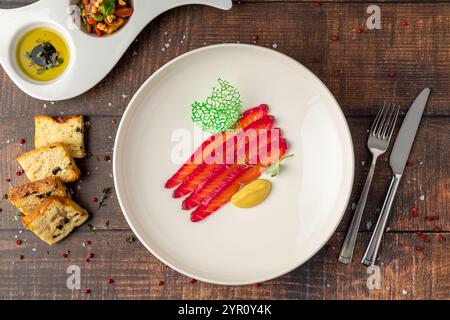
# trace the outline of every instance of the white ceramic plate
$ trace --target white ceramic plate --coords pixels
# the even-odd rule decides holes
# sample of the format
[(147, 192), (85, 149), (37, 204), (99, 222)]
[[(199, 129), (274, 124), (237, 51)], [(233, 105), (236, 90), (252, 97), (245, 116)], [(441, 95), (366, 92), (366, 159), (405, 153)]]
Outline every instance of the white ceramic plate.
[[(249, 45), (226, 44), (202, 48), (183, 55), (164, 66), (146, 81), (131, 101), (122, 119), (116, 139), (114, 157), (114, 178), (120, 205), (129, 224), (141, 242), (159, 259), (174, 269), (190, 277), (217, 284), (246, 284), (260, 282), (280, 276), (303, 264), (327, 242), (343, 216), (352, 187), (354, 167), (354, 158), (351, 138), (347, 124), (339, 105), (322, 82), (298, 62), (276, 51)], [(266, 102), (289, 144), (288, 152), (296, 155), (286, 161), (279, 176), (273, 179), (273, 190), (265, 202), (251, 209), (240, 209), (228, 204), (200, 223), (190, 223), (189, 212), (180, 210), (181, 200), (171, 198), (172, 190), (164, 189), (164, 183), (181, 165), (171, 162), (171, 153), (177, 143), (171, 140), (173, 132), (178, 129), (193, 130), (190, 114), (190, 104), (207, 96), (219, 77), (227, 80), (239, 89), (246, 108)]]

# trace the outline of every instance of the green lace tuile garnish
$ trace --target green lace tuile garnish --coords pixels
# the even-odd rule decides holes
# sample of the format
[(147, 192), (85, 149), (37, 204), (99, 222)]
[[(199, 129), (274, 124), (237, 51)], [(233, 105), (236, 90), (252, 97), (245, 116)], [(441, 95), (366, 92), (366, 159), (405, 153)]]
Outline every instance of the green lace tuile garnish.
[(202, 102), (194, 102), (192, 105), (192, 121), (198, 125), (202, 130), (213, 134), (227, 130), (232, 128), (239, 119), (241, 115), (240, 109), (242, 102), (240, 98), (240, 94), (237, 89), (224, 80), (218, 79), (219, 86), (213, 88), (211, 96), (207, 97), (206, 101)]

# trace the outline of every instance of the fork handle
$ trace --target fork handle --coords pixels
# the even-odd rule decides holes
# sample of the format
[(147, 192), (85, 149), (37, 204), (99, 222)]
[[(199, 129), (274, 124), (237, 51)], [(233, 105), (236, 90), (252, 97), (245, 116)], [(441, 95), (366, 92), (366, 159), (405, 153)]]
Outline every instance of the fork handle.
[(342, 246), (340, 254), (338, 260), (345, 264), (349, 264), (352, 262), (352, 258), (357, 237), (359, 228), (364, 210), (367, 198), (370, 188), (375, 169), (377, 158), (378, 156), (374, 155), (372, 161), (367, 178), (362, 192), (356, 208), (349, 228)]
[(371, 266), (375, 264), (378, 252), (385, 229), (390, 212), (397, 189), (402, 175), (397, 174), (392, 177), (391, 183), (378, 220), (366, 251), (361, 262), (367, 266)]

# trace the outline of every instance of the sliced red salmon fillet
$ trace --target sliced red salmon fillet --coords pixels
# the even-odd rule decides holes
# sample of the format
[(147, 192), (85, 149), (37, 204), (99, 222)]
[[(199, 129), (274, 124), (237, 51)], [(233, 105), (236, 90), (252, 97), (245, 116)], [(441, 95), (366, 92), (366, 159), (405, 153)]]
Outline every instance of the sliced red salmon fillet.
[(240, 127), (241, 128), (245, 128), (251, 123), (263, 117), (268, 114), (269, 108), (267, 104), (261, 104), (257, 107), (256, 107), (246, 110), (242, 115), (238, 123)]
[[(182, 205), (182, 209), (187, 210), (192, 208), (198, 205), (210, 192), (214, 190), (218, 183), (227, 176), (221, 173), (225, 170), (219, 168), (208, 176), (206, 181), (202, 183), (194, 190), (193, 194), (183, 201)], [(252, 129), (259, 130), (267, 130), (271, 128), (273, 124), (274, 118), (271, 116), (266, 116), (249, 125)], [(248, 147), (249, 143), (253, 140), (257, 139), (258, 135), (256, 135), (251, 137), (251, 139), (247, 140), (245, 145)], [(228, 159), (224, 159), (220, 159), (221, 164), (216, 164), (216, 166), (223, 165)], [(237, 157), (235, 153), (234, 155), (234, 168), (237, 164), (235, 163)], [(237, 143), (235, 143), (235, 149), (234, 153), (237, 152)], [(249, 149), (244, 146), (242, 152)], [(236, 137), (236, 139), (240, 140), (240, 137)], [(195, 179), (193, 180), (200, 181)], [(216, 160), (218, 160), (216, 156)]]
[(217, 210), (231, 199), (231, 198), (239, 189), (241, 185), (255, 179), (260, 175), (260, 171), (252, 167), (238, 166), (221, 182), (213, 192), (209, 194), (191, 214), (191, 222), (197, 222), (203, 220)]
[[(267, 115), (262, 118), (255, 121), (246, 127), (246, 129), (233, 136), (232, 139), (229, 139), (218, 148), (215, 151), (210, 157), (205, 157), (204, 161), (209, 163), (213, 162), (223, 164), (223, 163), (232, 164), (239, 163), (238, 156), (239, 155), (238, 150), (240, 151), (242, 156), (244, 155), (246, 150), (245, 146), (247, 146), (258, 137), (258, 132), (261, 130), (270, 130), (272, 127), (275, 120), (273, 116)], [(230, 153), (227, 149), (229, 142), (233, 148)], [(251, 130), (254, 130), (254, 134), (250, 134)], [(240, 164), (246, 163), (242, 159)]]
[[(234, 194), (239, 191), (240, 186), (248, 183), (258, 178), (264, 169), (263, 167), (258, 165), (252, 166), (247, 166), (233, 165), (226, 171), (222, 175), (219, 179), (209, 185), (210, 190), (216, 184), (216, 188), (211, 192), (208, 190), (203, 193), (204, 198), (202, 199), (200, 204), (191, 214), (191, 221), (196, 222), (204, 219), (229, 201)], [(275, 139), (279, 139), (276, 149), (271, 146), (266, 154), (262, 155), (260, 160), (268, 166), (281, 160), (286, 153), (287, 149), (287, 140), (281, 137), (281, 131), (279, 131), (279, 136), (271, 137), (269, 142), (268, 145), (272, 145), (272, 143)], [(191, 209), (201, 198), (201, 196), (196, 198), (196, 201), (188, 203), (189, 207), (185, 207), (185, 203), (183, 201), (183, 209)], [(224, 175), (226, 178), (222, 179)], [(209, 192), (207, 196), (204, 195)]]
[(215, 164), (208, 164), (204, 163), (197, 166), (183, 181), (173, 192), (173, 198), (178, 198), (188, 194), (192, 192), (197, 186), (199, 184), (209, 175), (209, 173), (213, 171)]
[[(203, 163), (203, 159), (215, 151), (219, 145), (220, 146), (226, 142), (226, 138), (232, 138), (232, 136), (227, 137), (227, 133), (223, 132), (212, 136), (205, 140), (202, 144), (180, 168), (165, 184), (165, 188), (172, 188), (180, 184), (199, 164)], [(259, 105), (259, 106), (246, 110), (243, 114), (238, 122), (240, 129), (236, 130), (236, 134), (244, 130), (254, 122), (264, 117), (268, 114), (268, 105)]]
[[(215, 165), (223, 167), (216, 167), (205, 180), (198, 184), (198, 185), (190, 196), (183, 201), (182, 206), (182, 210), (188, 210), (199, 205), (204, 198), (217, 187), (217, 186), (233, 169), (242, 164), (240, 163), (235, 163), (226, 173), (225, 170), (228, 166), (220, 165)], [(245, 156), (248, 160), (243, 164), (253, 169), (248, 172), (253, 172), (252, 170), (259, 173), (263, 168), (265, 166), (269, 166), (273, 163), (278, 161), (284, 154), (287, 148), (285, 148), (279, 152), (279, 157), (277, 157), (276, 153), (269, 150), (263, 154), (265, 158), (263, 159), (258, 159), (262, 162), (259, 163), (254, 159), (261, 156), (258, 151), (251, 155), (249, 153), (249, 144), (251, 141), (250, 139), (243, 148), (247, 154)], [(277, 130), (277, 135), (271, 136), (270, 131), (261, 135), (253, 136), (253, 141), (257, 138), (261, 140), (259, 142), (265, 149), (267, 144), (271, 146), (271, 142), (267, 143), (269, 139), (273, 140), (278, 139), (278, 141), (283, 141), (281, 130)], [(278, 147), (283, 144), (281, 142), (275, 145)], [(249, 182), (246, 179), (242, 181)], [(250, 159), (249, 160), (250, 156), (254, 158)]]
[(202, 200), (209, 194), (216, 189), (219, 184), (235, 169), (236, 165), (229, 165), (224, 164), (220, 165), (216, 165), (212, 172), (199, 184), (197, 186), (193, 192), (182, 202), (182, 209), (187, 210), (191, 209), (199, 205)]

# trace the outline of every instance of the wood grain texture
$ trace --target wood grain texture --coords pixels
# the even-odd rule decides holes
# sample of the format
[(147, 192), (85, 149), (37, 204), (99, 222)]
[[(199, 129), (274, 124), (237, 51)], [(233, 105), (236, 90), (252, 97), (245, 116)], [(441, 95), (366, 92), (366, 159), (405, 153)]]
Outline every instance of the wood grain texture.
[[(448, 138), (450, 135), (449, 118), (430, 117), (423, 120), (410, 156), (413, 165), (406, 168), (394, 206), (389, 226), (391, 230), (402, 231), (431, 230), (438, 226), (441, 230), (450, 231), (450, 218), (448, 214), (449, 188), (449, 173), (450, 143)], [(113, 142), (118, 125), (112, 125), (112, 118), (120, 122), (120, 117), (90, 117), (91, 128), (88, 132), (88, 150), (92, 153), (91, 157), (77, 161), (84, 175), (80, 181), (71, 185), (76, 197), (93, 215), (92, 224), (102, 229), (106, 221), (110, 221), (111, 227), (119, 229), (128, 229), (128, 225), (123, 217), (114, 193), (107, 205), (98, 212), (96, 204), (90, 201), (93, 196), (99, 197), (103, 188), (113, 187), (112, 170), (112, 161), (104, 161), (104, 156), (112, 156)], [(17, 177), (15, 173), (18, 167), (15, 159), (20, 153), (33, 148), (33, 117), (16, 119), (12, 118), (0, 119), (0, 159), (4, 159), (0, 165), (0, 194), (6, 193), (11, 185), (15, 185), (27, 181), (24, 176)], [(373, 119), (365, 118), (349, 118), (348, 121), (352, 135), (355, 153), (355, 181), (352, 196), (344, 218), (338, 230), (345, 231), (350, 221), (352, 203), (356, 202), (363, 187), (371, 159), (370, 154), (366, 147), (367, 132)], [(367, 230), (367, 225), (375, 225), (388, 186), (391, 173), (388, 163), (389, 150), (379, 161), (367, 205), (361, 230)], [(3, 211), (0, 217), (0, 228), (17, 228), (17, 223), (14, 219), (17, 211), (4, 199), (0, 204)], [(438, 215), (440, 219), (432, 223), (426, 221), (425, 216)], [(418, 209), (418, 217), (414, 218), (411, 213), (413, 206)], [(17, 141), (24, 137), (27, 143), (21, 146)], [(13, 180), (9, 183), (5, 180), (9, 178)], [(169, 139), (166, 143), (173, 143)], [(15, 125), (11, 126), (11, 120)]]
[[(412, 5), (399, 3), (385, 3), (382, 9), (383, 17), (382, 30), (367, 30), (362, 34), (356, 34), (357, 27), (364, 27), (367, 5), (363, 3), (330, 3), (316, 10), (310, 3), (258, 3), (236, 4), (231, 11), (222, 11), (204, 6), (185, 6), (169, 11), (151, 22), (138, 37), (111, 73), (96, 87), (80, 97), (59, 103), (60, 110), (71, 108), (76, 113), (84, 112), (93, 115), (120, 115), (127, 105), (119, 99), (123, 93), (131, 96), (148, 76), (167, 62), (185, 52), (207, 45), (230, 42), (252, 43), (251, 35), (258, 35), (257, 45), (272, 47), (276, 42), (277, 50), (287, 54), (305, 65), (326, 84), (337, 99), (347, 116), (374, 115), (382, 103), (394, 101), (403, 106), (408, 106), (412, 99), (423, 87), (430, 86), (433, 91), (425, 115), (449, 115), (448, 94), (450, 90), (450, 38), (447, 33), (450, 28), (450, 5), (442, 3), (420, 3)], [(8, 93), (0, 107), (0, 115), (5, 118), (16, 114), (31, 115), (41, 111), (43, 103), (30, 97), (25, 97), (3, 72), (0, 77), (0, 89)], [(329, 41), (330, 34), (339, 35), (339, 41)], [(396, 77), (388, 77), (389, 70), (396, 70)], [(407, 20), (409, 24), (406, 28), (401, 25), (402, 20)], [(171, 45), (162, 52), (166, 43)]]
[[(59, 244), (49, 247), (29, 232), (20, 234), (12, 231), (1, 231), (0, 236), (0, 246), (4, 249), (0, 259), (0, 298), (43, 299), (65, 298), (74, 299), (289, 299), (446, 299), (450, 288), (449, 241), (439, 241), (439, 234), (429, 234), (430, 243), (426, 244), (414, 233), (387, 233), (381, 252), (381, 288), (369, 290), (366, 284), (369, 276), (365, 267), (356, 261), (351, 265), (344, 265), (337, 262), (338, 249), (344, 235), (338, 232), (330, 240), (327, 249), (323, 248), (315, 256), (302, 266), (284, 276), (264, 283), (260, 286), (220, 286), (199, 282), (191, 284), (190, 279), (166, 267), (155, 258), (138, 242), (131, 244), (126, 241), (129, 231), (98, 231), (94, 234), (87, 232), (79, 231)], [(81, 290), (68, 290), (66, 286), (67, 275), (66, 270), (69, 265), (78, 265), (81, 269)], [(362, 233), (355, 252), (355, 257), (361, 257), (369, 237), (368, 233)], [(15, 243), (15, 234), (27, 241), (19, 248)], [(88, 252), (93, 252), (95, 256), (89, 263), (83, 262)], [(93, 242), (88, 248), (81, 246), (87, 238)], [(84, 287), (91, 289), (91, 294), (86, 296), (83, 292)], [(62, 258), (61, 253), (70, 251), (68, 258)], [(416, 251), (415, 246), (423, 247), (423, 252)], [(108, 284), (107, 279), (114, 279), (114, 284)], [(157, 285), (160, 280), (165, 281), (163, 286)], [(23, 261), (18, 259), (18, 255), (24, 255)]]
[[(369, 0), (323, 0), (320, 9), (314, 8), (313, 1), (301, 0), (238, 0), (231, 11), (226, 12), (203, 6), (185, 6), (164, 13), (143, 30), (108, 76), (93, 89), (77, 98), (59, 102), (46, 102), (33, 99), (20, 91), (0, 67), (0, 193), (6, 193), (10, 186), (25, 182), (25, 176), (16, 177), (17, 164), (14, 157), (33, 147), (33, 116), (37, 114), (63, 115), (85, 114), (91, 124), (87, 137), (87, 147), (92, 156), (78, 161), (84, 178), (71, 185), (77, 201), (91, 213), (90, 223), (98, 229), (93, 235), (86, 224), (58, 245), (49, 247), (23, 228), (16, 215), (17, 211), (4, 199), (0, 204), (0, 299), (266, 299), (450, 299), (449, 237), (450, 233), (449, 197), (450, 183), (450, 93), (450, 18), (450, 4), (446, 1), (419, 0), (377, 1), (382, 11), (382, 29), (356, 34), (356, 28), (364, 27)], [(327, 85), (340, 104), (347, 118), (352, 135), (355, 152), (355, 181), (352, 195), (342, 222), (326, 246), (304, 265), (288, 274), (258, 286), (224, 287), (199, 282), (191, 284), (189, 279), (165, 267), (139, 243), (128, 244), (126, 238), (131, 232), (120, 210), (114, 191), (101, 209), (91, 201), (93, 196), (100, 197), (103, 187), (113, 187), (112, 164), (105, 156), (111, 157), (117, 126), (111, 123), (114, 118), (119, 122), (130, 99), (145, 79), (170, 60), (188, 51), (208, 45), (229, 42), (252, 43), (251, 35), (258, 35), (257, 45), (268, 47), (287, 54), (305, 65)], [(352, 213), (352, 203), (356, 203), (367, 173), (370, 155), (366, 147), (367, 131), (380, 105), (394, 101), (405, 111), (418, 92), (426, 85), (433, 90), (410, 157), (413, 165), (406, 168), (394, 206), (380, 256), (382, 285), (380, 290), (369, 290), (366, 285), (368, 275), (366, 269), (356, 261), (350, 267), (339, 264), (336, 258)], [(363, 219), (355, 259), (361, 257), (376, 221), (389, 181), (388, 153), (380, 159)], [(65, 284), (67, 277), (66, 269), (70, 264), (80, 265), (82, 272), (82, 288), (91, 288), (91, 295), (86, 295), (80, 290), (68, 290)], [(11, 8), (33, 2), (33, 0), (0, 0), (0, 8)], [(425, 244), (415, 231), (423, 231), (431, 241)], [(83, 261), (90, 250), (96, 255), (89, 264)], [(440, 220), (427, 223), (425, 216), (438, 215)], [(414, 218), (410, 213), (412, 206), (418, 209), (418, 217)], [(81, 243), (89, 238), (93, 244), (87, 249)], [(339, 41), (329, 41), (330, 34), (339, 35)], [(16, 237), (24, 241), (24, 245), (16, 246)], [(61, 258), (60, 253), (69, 251), (68, 259)], [(395, 70), (396, 77), (388, 77), (389, 70)], [(22, 147), (18, 142), (21, 137), (27, 141)], [(406, 28), (401, 25), (401, 21), (409, 21)], [(416, 251), (415, 246), (423, 247), (423, 252)], [(106, 284), (109, 278), (114, 279), (114, 284)], [(156, 284), (161, 280), (166, 281), (162, 287)], [(434, 233), (436, 227), (444, 233)], [(448, 241), (439, 241), (443, 235)]]

